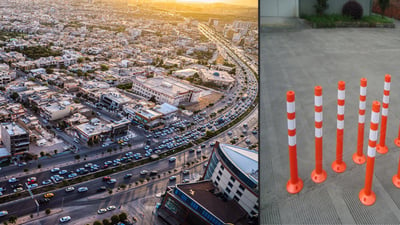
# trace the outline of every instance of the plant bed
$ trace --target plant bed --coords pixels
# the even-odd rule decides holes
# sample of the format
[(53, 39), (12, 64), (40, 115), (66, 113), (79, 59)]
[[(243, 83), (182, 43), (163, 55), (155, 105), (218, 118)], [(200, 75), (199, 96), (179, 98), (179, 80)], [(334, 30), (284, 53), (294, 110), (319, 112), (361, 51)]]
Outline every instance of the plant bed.
[(363, 17), (359, 20), (355, 20), (351, 18), (346, 16), (333, 14), (334, 15), (324, 15), (320, 16), (316, 15), (310, 16), (303, 16), (304, 19), (309, 23), (312, 28), (343, 28), (350, 27), (354, 28), (361, 27), (369, 27), (390, 28), (394, 28), (395, 26), (392, 19), (376, 15), (366, 16)]

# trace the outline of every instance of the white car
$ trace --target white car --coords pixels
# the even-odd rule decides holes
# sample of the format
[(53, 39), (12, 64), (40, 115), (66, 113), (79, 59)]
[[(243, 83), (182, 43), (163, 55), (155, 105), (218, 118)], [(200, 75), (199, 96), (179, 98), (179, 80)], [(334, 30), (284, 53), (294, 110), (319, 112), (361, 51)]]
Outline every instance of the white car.
[(0, 217), (2, 217), (8, 215), (8, 211), (0, 211)]
[(57, 168), (54, 168), (50, 170), (52, 171), (50, 172), (54, 173), (59, 171), (61, 169)]
[(175, 162), (176, 161), (176, 157), (170, 157), (169, 160), (169, 162)]
[(110, 180), (106, 182), (109, 184), (113, 184), (117, 182), (117, 180), (115, 179), (110, 179)]
[(79, 189), (78, 187), (78, 192), (80, 192), (80, 193), (88, 191), (88, 188), (86, 187), (80, 187)]
[(62, 223), (67, 222), (71, 220), (71, 217), (70, 216), (66, 216), (59, 219), (61, 220), (58, 220)]
[(76, 189), (72, 186), (68, 187), (65, 189), (65, 192), (71, 192), (75, 190)]
[(18, 181), (18, 179), (16, 178), (11, 178), (7, 181), (10, 183), (14, 183)]
[(107, 207), (107, 211), (115, 210), (116, 208), (116, 206), (112, 205), (111, 205)]
[(107, 209), (103, 208), (99, 209), (97, 212), (98, 214), (102, 214), (107, 212)]

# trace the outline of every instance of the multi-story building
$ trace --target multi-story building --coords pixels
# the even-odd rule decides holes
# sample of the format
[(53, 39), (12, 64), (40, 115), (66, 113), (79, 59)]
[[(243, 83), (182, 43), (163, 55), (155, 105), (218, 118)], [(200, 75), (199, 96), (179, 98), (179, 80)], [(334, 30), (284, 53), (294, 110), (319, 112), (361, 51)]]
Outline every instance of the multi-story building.
[(64, 102), (62, 103), (56, 102), (52, 103), (50, 103), (43, 106), (42, 105), (43, 114), (46, 119), (50, 121), (61, 119), (70, 115), (71, 111), (70, 105), (69, 102)]
[(123, 105), (128, 103), (131, 99), (128, 98), (122, 95), (118, 92), (108, 92), (110, 93), (105, 93), (101, 95), (100, 102), (102, 105), (109, 109), (121, 109)]
[(199, 75), (203, 82), (211, 82), (221, 86), (228, 86), (234, 83), (235, 81), (235, 79), (230, 76), (227, 72), (223, 71), (218, 71), (205, 69), (201, 69)]
[(3, 143), (5, 147), (10, 153), (13, 156), (22, 154), (29, 151), (29, 143), (30, 145), (29, 133), (24, 129), (16, 123), (12, 122), (13, 123), (5, 123), (1, 124), (1, 138)]
[(132, 91), (139, 95), (149, 99), (154, 96), (157, 101), (161, 102), (165, 102), (176, 106), (184, 102), (198, 102), (199, 97), (202, 90), (191, 85), (183, 83), (177, 79), (161, 77), (149, 78), (138, 76), (133, 81)]
[(223, 144), (216, 142), (207, 167), (204, 174), (203, 179), (211, 179), (214, 184), (222, 191), (227, 198), (236, 200), (249, 215), (258, 214), (258, 199), (259, 195), (258, 190), (258, 152), (233, 145)]
[(212, 154), (201, 181), (193, 183), (178, 184), (167, 188), (166, 194), (157, 212), (158, 216), (171, 225), (185, 224), (198, 225), (208, 224), (217, 225), (231, 224), (240, 225), (256, 224), (258, 212), (258, 153), (248, 149), (226, 144), (221, 144), (217, 142), (213, 150)]

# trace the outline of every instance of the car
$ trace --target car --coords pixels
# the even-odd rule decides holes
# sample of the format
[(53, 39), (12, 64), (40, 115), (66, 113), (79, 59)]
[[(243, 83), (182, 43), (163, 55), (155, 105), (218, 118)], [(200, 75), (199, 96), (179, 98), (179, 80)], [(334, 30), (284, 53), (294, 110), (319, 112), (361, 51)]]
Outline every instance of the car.
[(68, 175), (68, 178), (74, 178), (78, 176), (77, 173), (72, 173)]
[(98, 192), (102, 192), (107, 190), (108, 189), (104, 186), (102, 186), (98, 188), (97, 191)]
[(26, 166), (28, 164), (26, 162), (22, 162), (18, 164), (19, 167)]
[(169, 162), (175, 162), (176, 161), (176, 157), (170, 157), (169, 160)]
[(232, 131), (230, 131), (226, 134), (231, 135), (233, 134)]
[(106, 208), (102, 208), (98, 210), (97, 213), (99, 214), (103, 214), (107, 212), (107, 209)]
[(32, 184), (36, 182), (37, 180), (37, 178), (35, 177), (29, 177), (31, 178), (27, 178), (27, 182), (28, 184)]
[(104, 178), (103, 176), (103, 181), (108, 181), (112, 178), (109, 176), (105, 176)]
[(2, 210), (4, 211), (0, 211), (0, 217), (2, 217), (8, 215), (8, 211)]
[(50, 199), (49, 198), (45, 198), (43, 199), (39, 199), (38, 202), (40, 205), (46, 204), (50, 202)]
[(147, 170), (143, 170), (139, 173), (142, 175), (145, 175), (149, 172)]
[(128, 179), (132, 177), (133, 175), (130, 173), (124, 175), (124, 179)]
[(42, 181), (42, 185), (47, 185), (52, 183), (53, 182), (49, 179), (47, 180)]
[(250, 139), (246, 139), (245, 141), (248, 145), (249, 144), (251, 143)]
[(203, 144), (202, 143), (201, 148), (205, 148), (206, 146), (207, 145)]
[(152, 176), (154, 176), (158, 174), (158, 171), (156, 170), (152, 170), (154, 171), (151, 171), (149, 175)]
[(112, 205), (111, 205), (107, 207), (107, 211), (111, 211), (116, 209), (116, 206)]
[(18, 179), (16, 178), (11, 178), (7, 181), (10, 183), (14, 183), (18, 181)]
[(89, 191), (88, 190), (88, 188), (86, 187), (81, 187), (79, 188), (78, 189), (79, 194), (80, 193)]
[(14, 193), (18, 192), (23, 191), (23, 188), (21, 187), (19, 187), (13, 190)]
[(190, 171), (189, 170), (185, 170), (182, 172), (184, 176), (185, 175), (186, 175), (190, 173)]
[(58, 220), (62, 223), (67, 222), (71, 220), (71, 217), (69, 216), (65, 216), (61, 218)]
[(30, 189), (32, 189), (38, 187), (38, 184), (36, 183), (31, 183), (33, 184), (29, 184), (28, 187)]
[(6, 188), (2, 187), (0, 187), (0, 192), (2, 192), (6, 191)]
[(189, 179), (185, 179), (181, 182), (184, 183), (189, 183), (191, 181)]
[(59, 170), (59, 175), (63, 175), (68, 173), (68, 171), (66, 170), (61, 170), (60, 172)]
[(115, 179), (109, 179), (111, 180), (107, 181), (107, 184), (114, 184), (118, 181)]
[(253, 130), (252, 133), (253, 134), (257, 134), (257, 130)]
[(168, 179), (171, 181), (172, 181), (176, 180), (176, 176), (172, 176)]
[(54, 193), (47, 193), (42, 196), (45, 198), (50, 198), (54, 197)]

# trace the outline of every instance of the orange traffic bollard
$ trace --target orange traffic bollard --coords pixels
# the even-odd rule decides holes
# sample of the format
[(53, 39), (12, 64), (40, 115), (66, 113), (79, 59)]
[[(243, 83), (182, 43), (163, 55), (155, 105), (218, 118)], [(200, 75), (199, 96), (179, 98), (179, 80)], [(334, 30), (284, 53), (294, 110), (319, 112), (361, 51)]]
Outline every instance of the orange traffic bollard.
[(398, 136), (399, 137), (395, 138), (394, 142), (396, 146), (400, 147), (400, 124), (399, 126)]
[(372, 182), (373, 178), (374, 166), (376, 151), (376, 144), (378, 132), (380, 106), (379, 101), (373, 101), (372, 106), (371, 120), (370, 127), (369, 139), (366, 170), (365, 183), (365, 187), (361, 190), (359, 194), (359, 198), (362, 204), (369, 206), (374, 204), (376, 200), (376, 196), (372, 189)]
[(357, 145), (357, 149), (356, 153), (353, 154), (353, 161), (357, 164), (361, 164), (365, 163), (366, 159), (365, 155), (363, 153), (364, 132), (365, 116), (366, 103), (367, 83), (367, 79), (365, 78), (361, 78), (360, 83), (360, 98), (359, 107), (358, 128), (358, 134)]
[(386, 134), (387, 126), (387, 120), (389, 103), (390, 85), (391, 80), (391, 76), (388, 74), (386, 74), (385, 77), (384, 90), (384, 94), (382, 104), (382, 111), (381, 122), (380, 139), (379, 143), (376, 147), (376, 151), (381, 154), (385, 154), (388, 152), (388, 148), (385, 143)]
[(322, 87), (320, 86), (316, 86), (314, 90), (315, 96), (314, 98), (315, 102), (315, 154), (316, 166), (315, 170), (312, 171), (311, 175), (311, 179), (316, 183), (321, 183), (325, 181), (327, 177), (327, 174), (325, 170), (324, 171), (322, 167), (323, 149), (323, 144), (322, 146), (323, 140), (323, 131), (322, 127), (323, 123), (323, 115), (322, 110), (323, 112), (322, 99)]
[(400, 156), (399, 158), (398, 170), (397, 174), (396, 174), (392, 177), (392, 181), (394, 185), (398, 188), (400, 188)]
[(288, 91), (286, 96), (287, 98), (287, 108), (288, 130), (288, 142), (289, 150), (290, 172), (290, 178), (286, 186), (287, 191), (292, 194), (295, 194), (301, 191), (303, 187), (303, 182), (298, 176), (297, 160), (296, 139), (296, 133), (295, 110), (295, 91)]
[(339, 81), (338, 84), (338, 102), (337, 123), (337, 136), (336, 155), (336, 159), (332, 164), (332, 168), (334, 172), (340, 173), (344, 172), (346, 169), (346, 165), (344, 161), (343, 160), (343, 145), (344, 123), (344, 118), (345, 96), (345, 82), (343, 81)]

